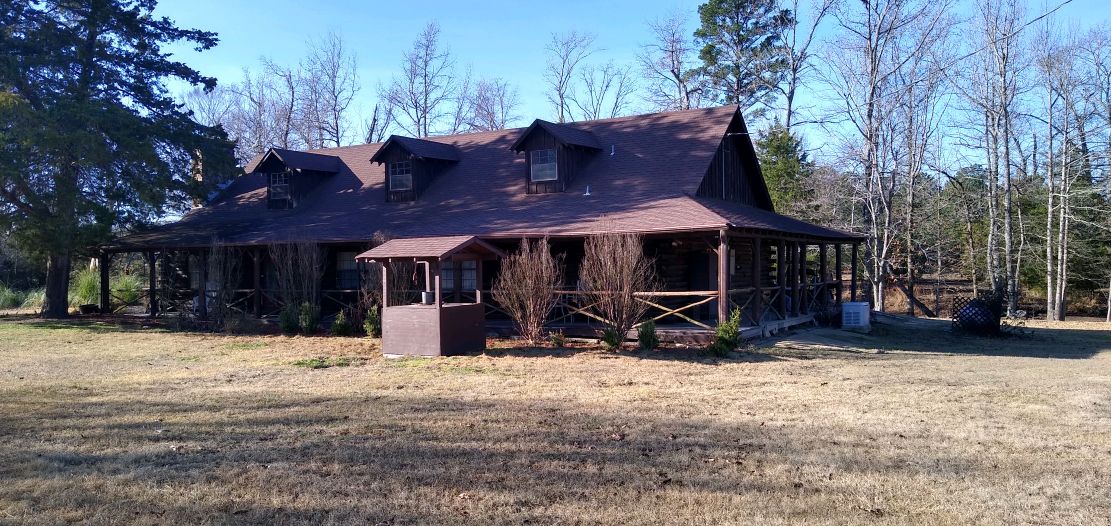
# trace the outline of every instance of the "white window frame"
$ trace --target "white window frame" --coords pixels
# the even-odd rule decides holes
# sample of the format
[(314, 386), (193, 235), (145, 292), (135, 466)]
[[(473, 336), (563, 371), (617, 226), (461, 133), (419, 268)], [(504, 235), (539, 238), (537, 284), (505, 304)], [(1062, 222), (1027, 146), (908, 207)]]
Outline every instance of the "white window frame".
[[(343, 251), (336, 253), (336, 288), (342, 290), (358, 289), (360, 280), (358, 264), (355, 258), (356, 252)], [(344, 277), (350, 277), (349, 273), (354, 273), (354, 286), (350, 287), (343, 287), (349, 283), (343, 283)]]
[(530, 150), (530, 182), (546, 182), (557, 181), (559, 178), (558, 172), (557, 153), (555, 149), (540, 149), (536, 150)]
[[(268, 180), (269, 192), (269, 199), (276, 201), (289, 201), (291, 197), (290, 190), (290, 176), (289, 172), (275, 172), (269, 174)], [(276, 189), (280, 188), (284, 195), (278, 197)]]
[[(390, 191), (413, 191), (412, 166), (412, 162), (408, 160), (402, 161), (392, 161), (388, 163), (388, 175), (390, 183)], [(397, 183), (402, 180), (406, 180), (408, 184), (400, 185)]]

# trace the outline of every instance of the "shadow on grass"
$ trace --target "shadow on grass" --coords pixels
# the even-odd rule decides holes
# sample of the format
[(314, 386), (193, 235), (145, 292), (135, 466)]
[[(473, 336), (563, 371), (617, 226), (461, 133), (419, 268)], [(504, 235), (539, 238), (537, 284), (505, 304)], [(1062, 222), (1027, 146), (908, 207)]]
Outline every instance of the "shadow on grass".
[(1088, 359), (1111, 349), (1111, 331), (1087, 330), (1068, 328), (1040, 328), (1024, 329), (1020, 332), (991, 337), (951, 331), (951, 324), (942, 320), (917, 320), (911, 323), (873, 323), (871, 333), (864, 334), (827, 328), (800, 332), (761, 343), (762, 351), (774, 354), (787, 352), (797, 357), (815, 356), (832, 351), (847, 356), (863, 357), (878, 353), (917, 353), (1059, 359)]
[[(404, 524), (581, 523), (586, 512), (592, 523), (643, 523), (651, 509), (691, 511), (686, 505), (693, 498), (714, 510), (695, 522), (740, 520), (748, 512), (728, 504), (735, 496), (814, 503), (840, 499), (853, 500), (856, 489), (833, 481), (835, 477), (916, 476), (919, 469), (905, 462), (905, 453), (864, 447), (840, 449), (838, 455), (816, 458), (813, 452), (845, 437), (843, 431), (808, 422), (766, 426), (759, 418), (728, 423), (683, 409), (665, 416), (551, 401), (471, 400), (464, 397), (382, 393), (349, 397), (231, 396), (190, 403), (148, 399), (129, 401), (76, 401), (54, 406), (37, 419), (8, 420), (0, 433), (7, 476), (0, 500), (38, 511), (41, 521), (94, 519), (105, 523), (156, 520), (160, 523), (336, 523)], [(974, 476), (990, 467), (976, 457), (933, 450), (929, 464), (934, 475)], [(868, 431), (857, 440), (865, 442), (875, 433)], [(128, 415), (126, 423), (112, 421), (120, 415)]]

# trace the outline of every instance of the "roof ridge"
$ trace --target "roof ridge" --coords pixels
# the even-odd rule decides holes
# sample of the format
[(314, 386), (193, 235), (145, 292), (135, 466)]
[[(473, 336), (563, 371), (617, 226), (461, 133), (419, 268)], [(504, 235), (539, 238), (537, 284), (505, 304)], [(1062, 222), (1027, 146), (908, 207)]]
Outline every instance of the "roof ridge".
[[(644, 113), (599, 119), (564, 122), (556, 122), (538, 118), (533, 120), (541, 120), (552, 124), (577, 128), (583, 131), (588, 131), (577, 126), (587, 124), (619, 122), (654, 116), (675, 115), (680, 114), (717, 111), (727, 108), (738, 109), (736, 105), (726, 105), (678, 110), (670, 110)], [(486, 134), (507, 133), (526, 130), (530, 126), (522, 126), (511, 128), (504, 128), (496, 130), (480, 130), (441, 135), (432, 135), (424, 137), (411, 137), (406, 135), (392, 134), (403, 137), (434, 142), (443, 142), (440, 140), (461, 137), (468, 137)], [(312, 153), (318, 153), (339, 150), (379, 146), (383, 145), (385, 141), (380, 142), (358, 144), (302, 150), (290, 150)]]

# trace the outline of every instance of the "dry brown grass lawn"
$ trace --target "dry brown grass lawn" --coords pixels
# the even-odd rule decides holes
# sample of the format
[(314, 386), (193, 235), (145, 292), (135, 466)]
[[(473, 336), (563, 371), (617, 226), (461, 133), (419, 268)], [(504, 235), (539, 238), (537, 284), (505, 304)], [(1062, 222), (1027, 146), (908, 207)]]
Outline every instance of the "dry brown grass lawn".
[[(497, 350), (481, 356), (391, 361), (380, 358), (373, 341), (354, 339), (213, 336), (83, 323), (52, 324), (0, 319), (0, 523), (47, 524), (323, 523), (328, 524), (1107, 524), (1111, 511), (1111, 337), (1101, 324), (1075, 324), (1018, 338), (965, 340), (931, 327), (880, 328), (870, 337), (822, 329), (808, 331), (727, 360), (703, 360), (682, 352), (620, 355), (593, 350)], [(315, 356), (346, 365), (315, 370), (291, 364)]]

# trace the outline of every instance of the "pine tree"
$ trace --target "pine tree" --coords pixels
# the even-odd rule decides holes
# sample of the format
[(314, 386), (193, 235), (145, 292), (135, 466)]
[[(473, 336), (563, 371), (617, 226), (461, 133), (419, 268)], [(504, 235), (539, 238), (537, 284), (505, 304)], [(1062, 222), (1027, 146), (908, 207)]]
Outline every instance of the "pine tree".
[[(135, 225), (184, 208), (190, 197), (206, 194), (216, 174), (230, 174), (234, 163), (224, 130), (200, 125), (170, 97), (164, 82), (173, 79), (212, 90), (216, 81), (173, 59), (161, 46), (180, 41), (195, 43), (197, 50), (209, 49), (218, 42), (215, 33), (179, 28), (171, 20), (154, 16), (155, 0), (48, 0), (37, 2), (5, 2), (0, 14), (0, 81), (0, 140), (7, 146), (0, 151), (0, 226), (10, 230), (18, 244), (47, 256), (46, 300), (42, 314), (53, 317), (66, 316), (69, 275), (72, 257), (108, 239), (114, 229)], [(201, 182), (194, 177), (199, 165), (208, 180)]]
[(777, 121), (771, 127), (760, 134), (756, 143), (762, 172), (776, 210), (786, 214), (797, 215), (810, 200), (806, 182), (812, 175), (814, 167), (803, 147), (800, 139), (796, 137), (784, 126)]
[(701, 25), (695, 32), (696, 42), (701, 45), (700, 58), (703, 63), (703, 70), (720, 102), (724, 104), (736, 104), (746, 111), (759, 104), (766, 104), (772, 96), (775, 88), (783, 82), (788, 54), (782, 36), (794, 20), (792, 11), (779, 8), (776, 0), (710, 0), (698, 7)]

